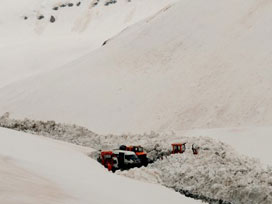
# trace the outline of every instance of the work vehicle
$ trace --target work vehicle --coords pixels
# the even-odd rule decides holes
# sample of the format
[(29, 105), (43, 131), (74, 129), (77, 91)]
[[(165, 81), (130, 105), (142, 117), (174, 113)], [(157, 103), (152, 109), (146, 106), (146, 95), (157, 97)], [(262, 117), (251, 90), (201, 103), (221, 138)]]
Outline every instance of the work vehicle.
[(194, 155), (197, 155), (199, 152), (200, 147), (195, 144), (192, 144), (192, 150)]
[(121, 170), (128, 169), (136, 167), (140, 167), (141, 166), (141, 162), (140, 160), (135, 153), (131, 151), (119, 150), (113, 150), (113, 154), (115, 155), (118, 160), (118, 166)]
[(144, 150), (143, 147), (139, 146), (128, 146), (122, 145), (121, 147), (120, 145), (120, 150), (122, 150), (131, 151), (135, 153), (140, 160), (141, 162), (141, 167), (142, 165), (147, 166), (149, 162), (148, 161), (147, 154)]
[(172, 154), (183, 153), (185, 152), (186, 148), (186, 143), (173, 143), (172, 146)]
[(111, 151), (102, 151), (99, 156), (97, 160), (99, 162), (106, 168), (110, 171), (115, 172), (118, 168), (119, 170), (118, 160), (115, 154)]

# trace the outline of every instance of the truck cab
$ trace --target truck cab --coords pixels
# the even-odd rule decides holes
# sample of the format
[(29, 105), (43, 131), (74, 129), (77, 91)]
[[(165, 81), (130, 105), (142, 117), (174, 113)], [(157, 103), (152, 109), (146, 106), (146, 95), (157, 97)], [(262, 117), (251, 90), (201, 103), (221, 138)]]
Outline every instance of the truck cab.
[(113, 150), (114, 155), (115, 155), (118, 160), (119, 168), (122, 169), (127, 169), (136, 167), (140, 167), (141, 166), (141, 162), (137, 155), (134, 152), (122, 150)]
[(141, 162), (141, 165), (147, 166), (148, 165), (148, 161), (147, 154), (144, 150), (143, 147), (139, 146), (127, 146), (126, 149), (127, 151), (131, 151), (135, 153), (137, 155)]
[(110, 171), (114, 172), (119, 168), (118, 161), (117, 157), (116, 157), (112, 151), (102, 151), (99, 156), (97, 160), (106, 168)]
[(173, 143), (172, 146), (172, 154), (183, 153), (185, 152), (186, 148), (186, 143)]

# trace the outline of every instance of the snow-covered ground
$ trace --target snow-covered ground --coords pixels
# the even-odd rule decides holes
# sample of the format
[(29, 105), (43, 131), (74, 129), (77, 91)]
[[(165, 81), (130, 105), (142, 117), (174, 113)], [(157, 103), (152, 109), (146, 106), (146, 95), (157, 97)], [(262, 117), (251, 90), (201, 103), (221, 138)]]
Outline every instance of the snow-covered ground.
[[(12, 117), (59, 121), (63, 123), (7, 120), (0, 121), (1, 126), (37, 134), (33, 136), (0, 128), (0, 203), (7, 203), (41, 203), (127, 203), (128, 198), (150, 191), (147, 197), (141, 197), (129, 203), (170, 203), (174, 202), (195, 203), (168, 189), (155, 185), (146, 184), (111, 174), (87, 156), (93, 150), (39, 137), (41, 135), (94, 148), (115, 147), (121, 144), (142, 144), (148, 149), (151, 156), (166, 155), (172, 142), (186, 140), (189, 146), (195, 143), (201, 146), (200, 155), (192, 155), (190, 150), (182, 155), (171, 156), (148, 167), (117, 174), (152, 183), (158, 183), (184, 193), (237, 203), (271, 203), (272, 195), (271, 166), (271, 159), (272, 109), (270, 105), (272, 97), (271, 90), (272, 41), (271, 16), (272, 3), (268, 0), (125, 0), (2, 0), (0, 8), (0, 115), (9, 111)], [(161, 133), (137, 134), (154, 130)], [(62, 123), (78, 124), (84, 127)], [(114, 135), (126, 132), (130, 134)]]
[[(147, 168), (133, 169), (129, 171), (121, 172), (117, 172), (117, 174), (142, 181), (160, 184), (166, 186), (191, 197), (197, 198), (212, 203), (216, 203), (221, 201), (226, 204), (229, 203), (245, 203), (249, 204), (260, 203), (266, 204), (272, 202), (271, 190), (272, 182), (272, 169), (266, 165), (271, 165), (271, 158), (265, 157), (268, 160), (263, 159), (263, 155), (271, 155), (271, 148), (262, 148), (268, 141), (260, 138), (265, 138), (272, 131), (268, 129), (262, 131), (259, 127), (259, 140), (258, 147), (254, 149), (259, 151), (247, 152), (245, 146), (251, 148), (255, 144), (254, 140), (243, 140), (247, 138), (246, 133), (250, 137), (253, 131), (246, 131), (242, 134), (236, 134), (234, 141), (243, 142), (240, 147), (233, 145), (238, 148), (238, 152), (231, 146), (220, 142), (220, 139), (213, 139), (213, 137), (227, 135), (228, 130), (215, 130), (189, 131), (176, 133), (160, 134), (153, 133), (141, 135), (134, 134), (126, 135), (99, 135), (85, 128), (74, 125), (60, 124), (53, 121), (44, 122), (40, 121), (26, 120), (21, 121), (8, 118), (8, 116), (0, 118), (0, 126), (1, 126), (45, 136), (98, 149), (111, 149), (116, 148), (123, 144), (127, 145), (136, 144), (142, 145), (148, 151), (148, 157), (154, 159), (163, 157), (163, 160), (158, 160)], [(171, 144), (176, 142), (186, 142), (187, 150), (184, 154), (178, 155), (170, 156), (171, 148)], [(191, 150), (192, 143), (200, 147), (199, 155), (194, 155)], [(89, 155), (96, 160), (97, 154), (93, 153)], [(245, 156), (248, 154), (255, 158)], [(263, 136), (261, 133), (267, 133)], [(188, 136), (184, 136), (185, 132)]]
[[(53, 120), (81, 125), (99, 133), (141, 132), (148, 131), (175, 130), (199, 128), (224, 128), (242, 126), (270, 126), (272, 121), (271, 94), (271, 40), (272, 30), (270, 24), (272, 18), (270, 1), (248, 0), (211, 0), (203, 1), (179, 0), (169, 6), (168, 1), (132, 1), (131, 3), (120, 1), (108, 7), (101, 4), (97, 9), (101, 15), (91, 18), (86, 31), (81, 34), (70, 30), (69, 35), (73, 40), (84, 38), (77, 54), (73, 53), (74, 47), (69, 45), (69, 40), (60, 41), (66, 46), (55, 50), (53, 45), (48, 44), (46, 48), (50, 54), (39, 55), (35, 59), (50, 66), (55, 57), (48, 59), (51, 55), (59, 55), (64, 60), (57, 63), (65, 65), (40, 75), (12, 83), (0, 89), (0, 113), (9, 112), (13, 113), (15, 117), (26, 117), (45, 120)], [(47, 40), (59, 41), (63, 34), (61, 27), (67, 28), (62, 17), (67, 14), (63, 13), (55, 25), (48, 24), (44, 33), (38, 36)], [(130, 12), (125, 15), (140, 16), (143, 21), (133, 24), (139, 20), (131, 21), (130, 28), (126, 23), (119, 27), (119, 22), (124, 22), (123, 13)], [(1, 73), (9, 72), (11, 64), (16, 62), (7, 62), (3, 59), (5, 63), (1, 64)], [(28, 63), (14, 64), (14, 73), (19, 69), (29, 69)], [(152, 13), (147, 12), (143, 16), (133, 10), (140, 11), (149, 6), (154, 8)], [(21, 19), (31, 30), (35, 24), (31, 20), (27, 21)], [(102, 40), (92, 36), (93, 31), (96, 36), (111, 34)], [(60, 12), (71, 11), (78, 8), (70, 8), (64, 7)], [(13, 52), (11, 47), (5, 49), (0, 53)], [(89, 47), (83, 45), (85, 40), (90, 38)], [(100, 47), (104, 40), (111, 38), (105, 46)], [(99, 48), (90, 45), (94, 42), (99, 42)], [(31, 48), (27, 55), (35, 57)], [(6, 45), (6, 38), (1, 38), (2, 44)], [(96, 27), (100, 21), (103, 28)], [(141, 2), (143, 7), (137, 7), (140, 3), (135, 2)], [(67, 49), (66, 54), (60, 51)], [(89, 48), (95, 49), (88, 52)], [(95, 6), (91, 11), (95, 11)], [(100, 20), (105, 18), (109, 20)]]
[(271, 145), (272, 141), (272, 127), (250, 127), (241, 127), (239, 128), (233, 128), (217, 129), (195, 130), (181, 131), (177, 133), (178, 135), (195, 136), (208, 136), (219, 140), (230, 145), (236, 149), (239, 153), (253, 157), (260, 160), (264, 164), (272, 166), (272, 157), (271, 159), (272, 151)]
[[(1, 191), (0, 196), (0, 203), (11, 204), (19, 203), (26, 204), (34, 204), (38, 203), (45, 204), (57, 204), (61, 203), (70, 204), (87, 204), (91, 203), (102, 204), (107, 203), (124, 204), (128, 202), (133, 203), (176, 203), (180, 202), (188, 204), (201, 202), (192, 200), (164, 187), (157, 185), (144, 183), (109, 173), (106, 169), (83, 153), (87, 151), (87, 149), (42, 137), (6, 129), (0, 128), (0, 137), (1, 141), (0, 146), (0, 187)], [(89, 147), (88, 152), (93, 151)]]
[[(109, 0), (101, 0), (97, 6), (93, 7), (93, 3), (97, 0), (72, 0), (68, 1), (50, 0), (2, 0), (0, 10), (0, 60), (1, 64), (0, 69), (1, 73), (0, 78), (0, 87), (26, 78), (57, 69), (76, 60), (80, 61), (81, 57), (100, 47), (103, 42), (110, 39), (129, 26), (143, 19), (152, 15), (173, 2), (175, 0), (150, 0), (147, 2), (143, 0), (132, 1), (120, 0), (116, 3), (105, 7), (104, 3)], [(57, 19), (53, 24), (49, 22), (51, 15)], [(38, 20), (37, 16), (44, 15), (44, 19)], [(73, 7), (69, 7), (68, 3), (73, 3)], [(80, 6), (75, 5), (79, 2), (81, 2)], [(57, 6), (59, 10), (53, 10)], [(67, 5), (62, 8), (62, 4)], [(25, 15), (28, 19), (24, 20)]]

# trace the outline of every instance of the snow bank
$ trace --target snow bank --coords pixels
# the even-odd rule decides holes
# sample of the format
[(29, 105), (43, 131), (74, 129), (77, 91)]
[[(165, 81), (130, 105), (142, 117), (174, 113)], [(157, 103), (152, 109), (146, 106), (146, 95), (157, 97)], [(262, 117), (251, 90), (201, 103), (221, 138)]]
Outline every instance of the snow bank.
[[(154, 132), (151, 132), (147, 134), (138, 134), (108, 135), (103, 135), (97, 134), (93, 132), (86, 128), (80, 126), (68, 124), (57, 123), (54, 121), (39, 121), (27, 119), (22, 120), (18, 120), (9, 118), (9, 113), (5, 113), (0, 119), (0, 127), (3, 127), (16, 130), (34, 134), (41, 135), (55, 139), (68, 142), (79, 145), (91, 147), (96, 149), (109, 148), (115, 148), (118, 146), (125, 144), (125, 145), (138, 144), (142, 145), (151, 150), (157, 149), (153, 147), (159, 142), (166, 141), (168, 136), (164, 133), (165, 139), (164, 139), (158, 134)], [(172, 136), (170, 133), (168, 137)]]
[[(109, 173), (105, 168), (79, 151), (68, 145), (37, 136), (0, 128), (0, 176), (2, 179), (0, 185), (1, 193), (0, 198), (0, 202), (8, 204), (22, 203), (33, 204), (31, 203), (54, 204), (60, 203), (73, 204), (87, 204), (91, 203), (102, 204), (111, 202), (115, 204), (119, 203), (123, 204), (130, 200), (130, 203), (158, 203), (165, 204), (166, 202), (175, 203), (179, 202), (190, 203), (198, 203), (198, 202), (184, 197), (179, 194), (158, 185), (146, 184)], [(130, 199), (136, 196), (137, 194), (137, 199)]]
[(189, 138), (180, 138), (180, 141), (187, 140), (187, 148), (195, 143), (201, 147), (200, 151), (198, 155), (194, 155), (190, 149), (183, 154), (165, 156), (162, 160), (158, 160), (153, 164), (149, 165), (147, 169), (143, 168), (130, 170), (129, 172), (119, 172), (119, 174), (130, 177), (133, 175), (141, 180), (146, 179), (147, 182), (158, 182), (188, 196), (207, 201), (211, 203), (235, 203), (239, 204), (246, 203), (262, 203), (267, 204), (272, 202), (272, 179), (272, 171), (271, 167), (266, 167), (257, 160), (244, 156), (240, 155), (231, 147), (223, 143), (210, 138), (200, 137), (191, 137)]
[[(68, 125), (58, 124), (52, 121), (46, 122), (26, 120), (22, 121), (9, 119), (7, 116), (0, 118), (0, 125), (22, 131), (30, 132), (61, 140), (92, 147), (99, 149), (110, 149), (119, 147), (122, 144), (128, 145), (139, 144), (146, 148), (149, 157), (157, 161), (153, 164), (149, 165), (148, 168), (133, 169), (129, 171), (117, 172), (117, 174), (143, 181), (153, 183), (157, 183), (172, 188), (181, 193), (189, 196), (209, 202), (219, 203), (224, 201), (224, 203), (262, 203), (264, 204), (272, 202), (272, 197), (271, 193), (272, 187), (272, 169), (259, 161), (239, 154), (231, 147), (217, 140), (207, 137), (184, 137), (173, 134), (159, 134), (153, 133), (142, 135), (98, 135), (84, 128), (73, 125)], [(170, 155), (171, 149), (171, 144), (177, 142), (187, 142), (187, 151), (181, 155)], [(198, 155), (193, 155), (191, 148), (192, 144), (196, 144), (200, 147), (200, 151)], [(160, 160), (161, 156), (165, 159)]]
[(238, 128), (213, 129), (189, 130), (187, 130), (178, 132), (177, 135), (196, 136), (208, 136), (219, 140), (230, 145), (236, 149), (236, 151), (242, 154), (257, 158), (263, 163), (272, 166), (272, 159), (270, 155), (272, 154), (271, 144), (272, 140), (272, 127), (242, 127)]
[(272, 185), (271, 181), (272, 175), (272, 168), (263, 168), (262, 164), (252, 159), (238, 155), (236, 152), (220, 143), (210, 142), (206, 141), (206, 150), (201, 150), (200, 155), (194, 155), (190, 152), (182, 155), (176, 155), (170, 156), (153, 164), (150, 168), (161, 169), (161, 177), (165, 185), (181, 192), (187, 192), (194, 195), (203, 196), (214, 199), (228, 201), (231, 203), (272, 203), (272, 198), (271, 191)]

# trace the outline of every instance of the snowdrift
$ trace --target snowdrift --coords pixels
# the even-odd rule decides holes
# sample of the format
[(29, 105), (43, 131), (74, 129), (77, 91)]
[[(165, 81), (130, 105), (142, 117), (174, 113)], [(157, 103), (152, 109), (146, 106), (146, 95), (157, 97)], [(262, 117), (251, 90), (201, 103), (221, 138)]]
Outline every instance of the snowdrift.
[[(46, 136), (52, 138), (99, 149), (110, 149), (117, 148), (123, 144), (128, 145), (139, 144), (143, 146), (148, 153), (148, 157), (156, 161), (146, 168), (134, 169), (122, 172), (117, 172), (117, 174), (142, 181), (153, 183), (157, 183), (174, 189), (178, 192), (197, 199), (211, 203), (222, 203), (226, 204), (233, 203), (258, 203), (267, 204), (272, 202), (271, 192), (272, 180), (272, 169), (266, 165), (271, 164), (271, 160), (267, 163), (261, 163), (259, 156), (264, 154), (271, 155), (271, 149), (262, 149), (262, 147), (267, 141), (262, 139), (266, 135), (260, 135), (260, 141), (256, 152), (251, 153), (256, 159), (241, 155), (231, 147), (217, 140), (207, 137), (195, 137), (197, 131), (191, 133), (190, 137), (179, 136), (173, 133), (165, 134), (157, 134), (153, 132), (149, 134), (139, 135), (134, 134), (126, 135), (99, 135), (92, 132), (85, 128), (74, 125), (61, 124), (50, 121), (44, 122), (40, 121), (26, 120), (22, 121), (9, 119), (7, 116), (0, 118), (0, 126)], [(170, 155), (171, 149), (171, 144), (177, 142), (187, 142), (187, 151), (181, 155)], [(250, 140), (245, 140), (239, 148), (240, 152), (246, 153), (247, 146), (249, 147), (256, 144)], [(194, 155), (190, 149), (192, 144), (196, 144), (200, 147), (200, 151), (198, 155)], [(236, 140), (231, 141), (239, 141), (243, 139), (243, 134), (236, 134)], [(95, 159), (97, 158), (97, 152), (88, 154)], [(215, 131), (218, 134), (213, 134), (210, 129), (211, 136), (220, 135), (219, 130)], [(262, 132), (268, 133), (268, 129)], [(158, 160), (158, 158), (163, 158), (163, 160)]]
[(181, 135), (185, 135), (190, 137), (203, 136), (208, 136), (219, 140), (223, 142), (232, 146), (238, 152), (245, 155), (252, 157), (257, 158), (263, 163), (272, 166), (272, 160), (271, 156), (272, 152), (270, 147), (272, 140), (271, 134), (272, 134), (272, 127), (259, 127), (257, 128), (249, 127), (247, 128), (236, 128), (214, 129), (190, 130), (181, 131), (176, 134)]
[[(38, 203), (45, 204), (55, 204), (59, 203), (72, 204), (85, 204), (89, 203), (104, 204), (110, 202), (116, 204), (126, 204), (128, 199), (132, 203), (158, 203), (165, 204), (166, 202), (175, 203), (182, 202), (190, 204), (199, 202), (186, 198), (175, 192), (160, 186), (143, 183), (108, 173), (100, 164), (85, 155), (86, 150), (72, 145), (37, 136), (0, 128), (1, 139), (0, 148), (0, 174), (1, 180), (0, 187), (1, 191), (0, 200), (1, 203), (10, 204), (21, 203), (34, 204)], [(145, 196), (137, 196), (137, 199), (130, 199), (135, 197), (135, 194)], [(89, 152), (94, 151), (89, 148)]]
[(0, 89), (0, 113), (9, 111), (17, 117), (28, 117), (36, 119), (48, 120), (52, 119), (63, 122), (79, 124), (101, 133), (136, 132), (201, 128), (211, 128), (245, 126), (260, 126), (271, 125), (272, 121), (271, 94), (271, 55), (272, 47), (270, 38), (272, 30), (269, 25), (272, 19), (270, 1), (260, 1), (254, 0), (246, 1), (218, 1), (214, 0), (202, 1), (181, 0), (171, 6), (163, 8), (160, 12), (129, 28), (109, 41), (106, 45), (71, 63), (68, 63), (60, 69), (15, 83)]

